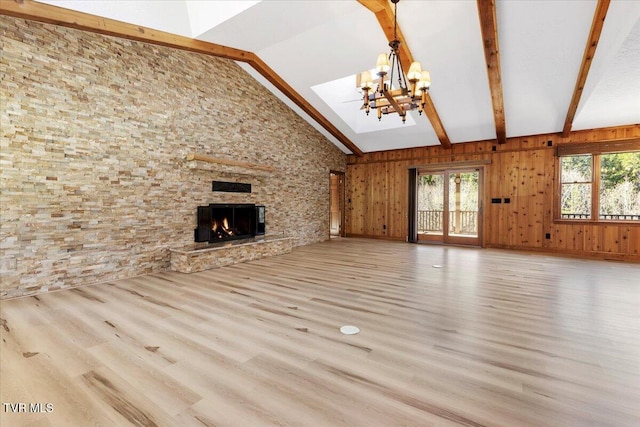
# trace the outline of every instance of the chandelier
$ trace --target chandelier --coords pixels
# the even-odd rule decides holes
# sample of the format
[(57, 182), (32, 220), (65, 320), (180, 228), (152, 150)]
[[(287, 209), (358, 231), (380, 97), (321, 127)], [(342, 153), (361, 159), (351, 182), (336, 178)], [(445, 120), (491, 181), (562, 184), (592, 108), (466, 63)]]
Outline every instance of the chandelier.
[[(363, 92), (363, 103), (362, 108), (368, 116), (371, 108), (376, 109), (379, 121), (383, 114), (398, 113), (401, 117), (404, 124), (406, 122), (407, 112), (416, 109), (421, 115), (425, 105), (427, 93), (430, 87), (430, 72), (422, 69), (420, 62), (414, 62), (410, 65), (409, 72), (405, 75), (398, 53), (400, 42), (397, 37), (397, 3), (401, 0), (390, 0), (394, 5), (394, 38), (389, 44), (391, 49), (388, 55), (383, 53), (378, 56), (375, 69), (378, 80), (374, 83), (370, 71), (365, 71), (359, 74), (359, 85)], [(397, 84), (393, 81), (397, 77)]]

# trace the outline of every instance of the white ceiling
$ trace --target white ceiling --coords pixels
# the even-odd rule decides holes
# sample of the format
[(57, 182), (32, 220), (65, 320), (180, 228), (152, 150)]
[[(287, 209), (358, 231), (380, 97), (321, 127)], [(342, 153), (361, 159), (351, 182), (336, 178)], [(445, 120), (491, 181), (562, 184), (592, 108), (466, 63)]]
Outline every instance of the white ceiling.
[[(254, 52), (364, 152), (440, 144), (428, 120), (417, 113), (403, 125), (397, 115), (384, 116), (380, 124), (374, 114), (367, 118), (360, 109), (354, 74), (374, 67), (377, 54), (388, 51), (387, 41), (373, 13), (354, 0), (263, 0), (259, 1), (151, 0), (94, 1), (45, 0), (50, 4)], [(496, 7), (507, 137), (561, 132), (569, 107), (596, 6), (596, 0), (498, 0)], [(476, 1), (467, 0), (402, 0), (398, 5), (398, 23), (416, 60), (432, 73), (431, 96), (451, 142), (455, 143), (496, 138), (496, 134)], [(612, 0), (595, 56), (574, 121), (573, 130), (633, 124), (640, 123), (640, 0)], [(349, 151), (246, 64), (240, 65), (305, 118), (345, 152)]]

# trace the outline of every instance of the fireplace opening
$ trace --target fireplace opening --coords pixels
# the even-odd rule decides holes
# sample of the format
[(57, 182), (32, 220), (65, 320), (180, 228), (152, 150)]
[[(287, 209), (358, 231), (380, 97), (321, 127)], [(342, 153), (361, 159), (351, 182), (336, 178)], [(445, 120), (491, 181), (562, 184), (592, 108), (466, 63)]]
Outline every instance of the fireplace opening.
[(196, 242), (208, 242), (212, 243), (230, 240), (249, 238), (265, 234), (265, 207), (253, 204), (211, 204), (207, 206), (199, 206), (197, 210), (197, 227), (194, 231), (194, 238)]

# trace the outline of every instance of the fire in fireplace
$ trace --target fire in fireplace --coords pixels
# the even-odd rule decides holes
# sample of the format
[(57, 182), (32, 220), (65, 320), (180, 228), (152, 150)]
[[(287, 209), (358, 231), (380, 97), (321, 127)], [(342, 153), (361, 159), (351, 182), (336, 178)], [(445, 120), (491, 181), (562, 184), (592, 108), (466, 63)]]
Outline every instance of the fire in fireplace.
[(211, 204), (207, 206), (199, 206), (197, 210), (197, 227), (194, 231), (194, 237), (196, 242), (208, 242), (212, 243), (229, 240), (248, 238), (265, 234), (265, 207), (253, 204)]

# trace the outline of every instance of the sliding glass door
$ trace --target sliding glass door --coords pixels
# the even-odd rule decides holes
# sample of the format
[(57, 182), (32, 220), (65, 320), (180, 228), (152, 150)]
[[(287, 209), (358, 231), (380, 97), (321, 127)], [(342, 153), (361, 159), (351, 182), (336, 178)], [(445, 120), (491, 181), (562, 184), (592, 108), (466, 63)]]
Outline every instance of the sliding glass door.
[(427, 171), (419, 172), (417, 190), (417, 228), (419, 240), (445, 243), (475, 245), (480, 245), (481, 219), (481, 200), (482, 178), (481, 169), (456, 170), (452, 169), (434, 172)]

